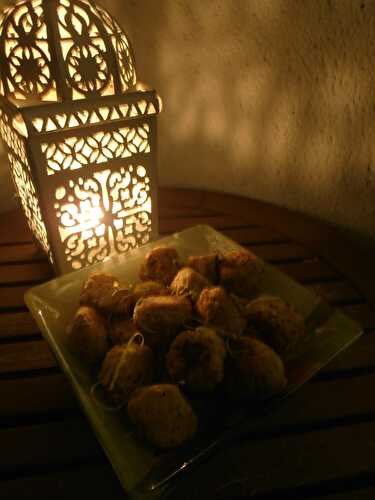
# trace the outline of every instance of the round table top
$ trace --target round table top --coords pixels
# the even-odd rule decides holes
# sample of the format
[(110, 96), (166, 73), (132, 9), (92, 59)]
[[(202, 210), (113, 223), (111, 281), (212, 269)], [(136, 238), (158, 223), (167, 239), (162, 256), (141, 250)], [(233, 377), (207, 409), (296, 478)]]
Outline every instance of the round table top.
[[(375, 499), (373, 436), (375, 431), (375, 402), (371, 396), (375, 380), (375, 354), (374, 271), (372, 264), (372, 246), (348, 235), (334, 227), (279, 207), (249, 199), (204, 191), (163, 188), (159, 194), (160, 235), (166, 235), (196, 224), (208, 224), (230, 237), (289, 275), (362, 324), (366, 334), (325, 367), (308, 383), (279, 408), (256, 423), (246, 439), (233, 443), (202, 464), (179, 483), (172, 497), (177, 499), (251, 497), (257, 499), (287, 497), (294, 498)], [(34, 243), (21, 212), (17, 210), (0, 216), (0, 381), (1, 463), (0, 498), (105, 498), (109, 500), (124, 498), (123, 490), (77, 403), (71, 389), (27, 309), (23, 297), (28, 288), (54, 277), (50, 265)]]

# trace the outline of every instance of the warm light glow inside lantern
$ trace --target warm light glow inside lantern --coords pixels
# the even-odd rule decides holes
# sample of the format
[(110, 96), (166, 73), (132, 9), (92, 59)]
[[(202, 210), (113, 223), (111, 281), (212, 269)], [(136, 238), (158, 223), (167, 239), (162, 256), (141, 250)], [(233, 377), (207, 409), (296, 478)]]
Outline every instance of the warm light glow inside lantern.
[(123, 252), (145, 243), (157, 233), (156, 190), (156, 118), (160, 110), (160, 100), (155, 91), (136, 81), (133, 53), (127, 37), (114, 19), (102, 8), (89, 0), (27, 0), (4, 10), (0, 20), (0, 132), (6, 147), (13, 179), (28, 222), (36, 238), (48, 255), (57, 272), (65, 272), (101, 261), (112, 252)]

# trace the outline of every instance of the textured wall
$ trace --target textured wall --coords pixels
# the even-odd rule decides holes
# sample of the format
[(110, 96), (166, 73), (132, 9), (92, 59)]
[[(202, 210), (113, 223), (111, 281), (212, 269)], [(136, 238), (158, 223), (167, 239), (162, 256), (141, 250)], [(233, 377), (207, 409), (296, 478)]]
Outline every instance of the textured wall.
[(246, 195), (288, 206), (369, 234), (375, 234), (375, 0), (100, 0), (120, 20), (132, 40), (135, 51), (139, 78), (156, 87), (164, 100), (164, 110), (160, 118), (160, 182), (165, 185), (208, 188)]
[(361, 0), (132, 0), (123, 1), (101, 0), (120, 19), (132, 39), (135, 50), (139, 77), (155, 86), (164, 100), (164, 111), (160, 118), (160, 181), (167, 185), (199, 187), (242, 194), (288, 206), (349, 227), (354, 227), (368, 234), (375, 233), (375, 1)]

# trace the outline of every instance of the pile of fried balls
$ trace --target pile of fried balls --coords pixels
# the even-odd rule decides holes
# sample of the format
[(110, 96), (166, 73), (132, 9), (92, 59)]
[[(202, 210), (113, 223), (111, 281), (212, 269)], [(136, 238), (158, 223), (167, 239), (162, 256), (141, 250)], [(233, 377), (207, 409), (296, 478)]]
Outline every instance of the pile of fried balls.
[(139, 271), (140, 281), (131, 285), (122, 283), (113, 275), (106, 273), (93, 273), (84, 284), (79, 299), (80, 305), (67, 331), (69, 346), (84, 363), (96, 372), (98, 381), (112, 404), (125, 408), (139, 435), (149, 443), (160, 448), (171, 448), (190, 440), (198, 430), (198, 418), (191, 403), (195, 396), (204, 396), (219, 392), (229, 401), (250, 398), (257, 401), (282, 393), (287, 384), (283, 362), (290, 351), (305, 334), (304, 319), (278, 296), (258, 296), (257, 290), (264, 271), (264, 263), (245, 249), (189, 257), (183, 261), (174, 247), (158, 246), (147, 253)]

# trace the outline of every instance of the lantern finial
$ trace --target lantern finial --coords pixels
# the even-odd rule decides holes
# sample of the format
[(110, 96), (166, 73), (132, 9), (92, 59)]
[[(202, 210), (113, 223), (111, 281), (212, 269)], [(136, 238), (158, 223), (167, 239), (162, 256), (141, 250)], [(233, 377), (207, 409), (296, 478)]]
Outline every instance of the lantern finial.
[(2, 94), (18, 102), (51, 102), (92, 98), (100, 96), (121, 94), (132, 88), (136, 82), (134, 60), (130, 43), (126, 35), (112, 16), (102, 8), (87, 0), (30, 0), (17, 3), (14, 7), (3, 12), (0, 22), (0, 57), (2, 61), (1, 82)]

